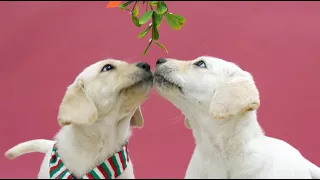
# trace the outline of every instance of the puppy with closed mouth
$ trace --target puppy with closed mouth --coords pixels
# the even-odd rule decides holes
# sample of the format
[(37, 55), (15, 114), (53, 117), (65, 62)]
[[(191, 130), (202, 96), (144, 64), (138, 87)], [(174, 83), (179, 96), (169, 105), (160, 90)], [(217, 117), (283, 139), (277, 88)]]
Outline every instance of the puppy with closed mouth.
[(196, 146), (186, 172), (185, 178), (218, 179), (244, 178), (249, 179), (272, 178), (302, 178), (307, 179), (316, 178), (320, 178), (320, 169), (302, 156), (299, 151), (284, 141), (266, 136), (260, 126), (257, 120), (256, 112), (259, 107), (260, 103), (259, 93), (253, 78), (250, 73), (243, 70), (238, 66), (233, 63), (216, 58), (207, 56), (203, 56), (190, 61), (184, 61), (173, 59), (159, 59), (156, 64), (156, 69), (154, 75), (156, 88), (160, 95), (169, 101), (175, 106), (182, 111), (185, 116), (185, 127), (191, 129), (196, 143)]
[(126, 179), (134, 178), (134, 173), (132, 164), (127, 149), (127, 143), (131, 134), (131, 127), (135, 127), (142, 128), (144, 121), (141, 113), (140, 106), (146, 99), (153, 85), (153, 75), (150, 70), (150, 66), (146, 63), (141, 63), (131, 64), (118, 60), (109, 59), (103, 60), (91, 65), (83, 70), (76, 78), (74, 82), (68, 87), (60, 105), (58, 115), (58, 122), (62, 127), (53, 140), (37, 139), (21, 143), (8, 150), (4, 155), (9, 159), (13, 159), (26, 153), (37, 152), (41, 152), (46, 154), (37, 177), (41, 179), (72, 179), (76, 178), (93, 179), (111, 179), (115, 178)]

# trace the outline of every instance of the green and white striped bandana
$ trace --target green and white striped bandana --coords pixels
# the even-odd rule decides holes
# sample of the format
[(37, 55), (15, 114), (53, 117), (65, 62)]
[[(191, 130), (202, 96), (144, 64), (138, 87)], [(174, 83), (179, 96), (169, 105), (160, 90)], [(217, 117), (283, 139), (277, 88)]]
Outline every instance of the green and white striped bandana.
[[(126, 168), (129, 161), (127, 146), (127, 143), (122, 149), (122, 150), (116, 153), (101, 164), (89, 172), (81, 178), (79, 179), (114, 179), (121, 175), (124, 171)], [(50, 175), (50, 179), (76, 179), (69, 171), (62, 161), (57, 151), (57, 147), (55, 143), (52, 150), (51, 157), (49, 165), (50, 170), (49, 171)]]

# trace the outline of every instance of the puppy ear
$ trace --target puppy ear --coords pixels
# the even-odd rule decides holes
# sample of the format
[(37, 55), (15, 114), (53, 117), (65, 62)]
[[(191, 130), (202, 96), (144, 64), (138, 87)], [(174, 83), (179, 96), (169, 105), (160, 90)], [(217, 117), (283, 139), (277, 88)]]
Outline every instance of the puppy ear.
[(97, 120), (98, 116), (98, 114), (97, 109), (92, 101), (85, 92), (84, 87), (82, 80), (76, 80), (76, 82), (69, 86), (62, 100), (62, 102), (59, 109), (58, 116), (58, 121), (61, 126), (63, 126), (73, 124), (88, 124), (86, 125), (92, 124)]
[(136, 110), (130, 122), (130, 126), (133, 127), (142, 128), (144, 123), (144, 119), (142, 114), (141, 111), (141, 107), (139, 106)]
[(187, 117), (185, 117), (184, 123), (186, 128), (188, 129), (192, 129), (191, 128), (189, 121)]
[(210, 111), (212, 115), (215, 119), (227, 119), (239, 115), (248, 111), (252, 111), (258, 109), (260, 105), (259, 93), (253, 80), (250, 81), (245, 79), (238, 79), (229, 82), (217, 88), (212, 100), (210, 107)]

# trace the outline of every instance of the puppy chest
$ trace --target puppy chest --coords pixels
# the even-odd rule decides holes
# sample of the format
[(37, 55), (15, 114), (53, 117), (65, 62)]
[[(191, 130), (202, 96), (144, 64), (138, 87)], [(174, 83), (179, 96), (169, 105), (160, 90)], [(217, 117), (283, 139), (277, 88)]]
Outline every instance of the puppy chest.
[(229, 178), (229, 166), (226, 164), (224, 159), (220, 156), (216, 154), (217, 155), (205, 156), (201, 155), (199, 156), (195, 155), (195, 161), (191, 163), (195, 163), (194, 167), (196, 167), (197, 166), (199, 174), (199, 178), (207, 178), (211, 179), (213, 178), (224, 179)]

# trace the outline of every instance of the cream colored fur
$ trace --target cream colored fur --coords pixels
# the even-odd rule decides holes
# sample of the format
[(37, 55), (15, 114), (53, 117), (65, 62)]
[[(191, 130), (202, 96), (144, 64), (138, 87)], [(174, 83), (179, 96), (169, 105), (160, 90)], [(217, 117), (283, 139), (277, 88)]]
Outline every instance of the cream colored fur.
[(308, 179), (315, 178), (320, 178), (320, 169), (302, 156), (299, 151), (284, 141), (274, 138), (266, 136), (260, 126), (257, 120), (256, 112), (260, 104), (259, 92), (251, 75), (233, 63), (222, 60), (214, 57), (203, 56), (194, 60), (188, 61), (183, 61), (172, 59), (167, 59), (167, 61), (157, 65), (155, 73), (155, 84), (158, 91), (161, 95), (182, 111), (186, 118), (185, 123), (186, 127), (192, 130), (196, 144), (195, 149), (186, 172), (185, 178), (210, 179), (229, 179), (234, 178), (247, 179), (300, 178)]
[[(56, 136), (54, 141), (41, 139), (24, 142), (17, 145), (6, 152), (6, 158), (13, 159), (26, 153), (37, 152), (46, 153), (37, 178), (44, 179), (49, 179), (49, 161), (53, 145), (56, 140), (58, 151), (61, 158), (72, 174), (79, 178), (81, 177), (100, 164), (115, 153), (119, 151), (131, 135), (130, 127), (137, 127), (141, 128), (143, 125), (143, 117), (141, 113), (140, 106), (147, 97), (152, 86), (153, 81), (153, 77), (151, 72), (138, 67), (134, 64), (130, 64), (118, 60), (108, 59), (96, 63), (88, 67), (78, 75), (74, 83), (69, 86), (63, 98), (58, 115), (58, 122), (62, 127)], [(121, 179), (134, 178), (133, 166), (131, 160), (126, 170), (119, 178)], [(109, 71), (100, 72), (106, 64), (112, 65), (113, 69)]]

